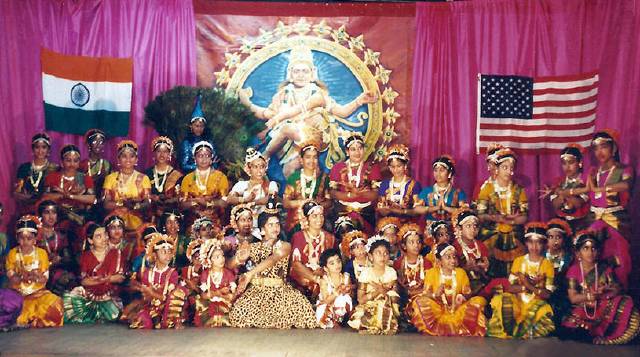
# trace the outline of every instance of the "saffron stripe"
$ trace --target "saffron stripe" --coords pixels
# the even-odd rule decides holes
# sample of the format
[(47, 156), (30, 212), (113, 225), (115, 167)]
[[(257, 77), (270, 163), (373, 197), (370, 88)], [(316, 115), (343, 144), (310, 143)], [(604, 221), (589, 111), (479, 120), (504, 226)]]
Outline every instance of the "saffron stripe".
[(132, 82), (133, 74), (133, 62), (131, 58), (88, 57), (82, 56), (72, 56), (60, 54), (43, 48), (41, 50), (41, 58), (42, 72), (62, 78), (79, 81), (89, 81), (98, 82), (102, 81), (119, 82)]

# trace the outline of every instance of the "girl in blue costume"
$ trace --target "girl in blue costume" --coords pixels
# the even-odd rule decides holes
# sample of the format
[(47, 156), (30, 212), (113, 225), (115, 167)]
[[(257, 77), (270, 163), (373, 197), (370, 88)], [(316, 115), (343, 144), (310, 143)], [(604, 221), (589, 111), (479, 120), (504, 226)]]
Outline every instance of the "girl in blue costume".
[(179, 161), (182, 172), (186, 173), (194, 171), (196, 169), (196, 165), (192, 151), (195, 144), (202, 141), (208, 141), (212, 146), (212, 167), (216, 168), (219, 161), (212, 140), (209, 136), (206, 126), (207, 122), (201, 107), (201, 96), (198, 95), (190, 123), (190, 129), (191, 131), (185, 139), (181, 142), (179, 150)]
[(419, 199), (423, 201), (423, 207), (417, 211), (422, 214), (426, 214), (427, 227), (433, 222), (439, 220), (443, 220), (449, 223), (451, 222), (451, 216), (454, 210), (466, 204), (467, 198), (464, 191), (453, 186), (455, 171), (455, 161), (448, 155), (442, 155), (434, 160), (432, 164), (434, 178), (435, 182), (433, 185), (424, 187), (419, 195)]
[(387, 164), (393, 176), (389, 179), (383, 180), (378, 191), (379, 198), (376, 210), (378, 217), (398, 217), (402, 223), (418, 223), (414, 220), (419, 214), (415, 208), (417, 206), (422, 206), (423, 202), (417, 197), (421, 190), (421, 185), (415, 180), (408, 176), (408, 164), (410, 159), (409, 150), (405, 145), (398, 144), (391, 147), (387, 156)]

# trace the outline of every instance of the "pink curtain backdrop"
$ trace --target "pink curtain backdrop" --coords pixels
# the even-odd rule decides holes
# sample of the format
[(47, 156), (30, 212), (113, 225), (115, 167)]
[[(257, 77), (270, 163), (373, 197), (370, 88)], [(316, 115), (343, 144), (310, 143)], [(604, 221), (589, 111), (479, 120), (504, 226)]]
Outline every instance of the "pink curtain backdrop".
[[(488, 177), (483, 155), (476, 155), (475, 140), (477, 105), (477, 74), (516, 74), (530, 76), (565, 75), (597, 70), (600, 74), (596, 129), (609, 127), (620, 131), (622, 161), (631, 165), (640, 173), (640, 165), (638, 152), (640, 124), (640, 64), (638, 60), (640, 53), (638, 10), (634, 1), (536, 0), (478, 0), (443, 4), (418, 3), (416, 13), (416, 45), (414, 58), (412, 144), (413, 170), (415, 176), (424, 183), (432, 182), (431, 162), (438, 154), (449, 153), (458, 161), (457, 184), (471, 195), (475, 183), (481, 182)], [(539, 202), (537, 189), (562, 174), (558, 155), (521, 155), (518, 163), (516, 180), (525, 185), (531, 204), (531, 219), (548, 218), (549, 207)], [(636, 192), (633, 205), (635, 218), (640, 212), (637, 208), (640, 197)]]
[[(597, 70), (600, 74), (596, 129), (613, 128), (620, 132), (621, 159), (640, 173), (640, 64), (640, 1), (532, 0), (478, 0), (443, 4), (423, 3), (416, 5), (416, 45), (414, 57), (412, 143), (413, 174), (423, 183), (432, 182), (431, 161), (440, 153), (450, 153), (458, 162), (457, 184), (470, 194), (475, 184), (487, 178), (484, 156), (475, 154), (477, 73), (516, 74), (530, 76), (565, 75)], [(538, 188), (562, 174), (558, 155), (520, 156), (515, 180), (525, 185), (531, 208), (530, 219), (549, 219), (550, 205), (538, 200)], [(638, 282), (639, 242), (640, 228), (634, 227), (631, 242), (635, 265), (632, 282)], [(630, 204), (633, 222), (640, 220), (640, 190), (636, 179), (636, 187)], [(640, 295), (640, 289), (635, 288), (634, 295)], [(590, 159), (587, 153), (587, 168)]]
[[(150, 163), (148, 146), (155, 133), (153, 129), (144, 125), (144, 107), (159, 93), (177, 85), (195, 85), (195, 30), (192, 0), (79, 0), (71, 1), (49, 0), (33, 0), (29, 1), (3, 1), (1, 6), (3, 15), (0, 24), (0, 77), (2, 81), (0, 88), (0, 132), (2, 136), (0, 147), (0, 199), (6, 206), (5, 224), (13, 213), (12, 187), (17, 166), (31, 158), (30, 139), (35, 132), (44, 130), (44, 118), (42, 96), (40, 56), (40, 46), (68, 55), (123, 57), (132, 57), (134, 65), (133, 89), (129, 137), (139, 143), (141, 152), (140, 169)], [(52, 160), (59, 162), (59, 148), (65, 144), (72, 143), (79, 146), (87, 156), (82, 136), (57, 133), (52, 133)], [(112, 149), (120, 138), (114, 138), (108, 142)]]

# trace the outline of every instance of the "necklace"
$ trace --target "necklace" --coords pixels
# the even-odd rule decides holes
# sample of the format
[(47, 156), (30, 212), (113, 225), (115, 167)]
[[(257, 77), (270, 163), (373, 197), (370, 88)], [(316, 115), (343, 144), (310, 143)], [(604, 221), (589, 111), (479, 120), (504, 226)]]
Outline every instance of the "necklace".
[[(93, 176), (100, 176), (103, 167), (104, 159), (100, 159), (95, 161), (89, 160), (88, 169), (87, 167), (87, 172), (90, 177)], [(94, 173), (93, 169), (96, 165), (96, 163), (98, 167), (98, 171)]]
[(404, 258), (404, 270), (405, 276), (408, 282), (408, 287), (413, 287), (419, 284), (419, 281), (424, 281), (424, 261), (422, 256), (418, 255), (416, 262), (412, 264), (408, 261), (407, 257)]
[(511, 182), (505, 187), (500, 186), (497, 180), (494, 183), (494, 191), (498, 196), (500, 208), (501, 208), (500, 212), (508, 215), (512, 213), (511, 207), (512, 191), (512, 184)]
[[(606, 171), (607, 175), (606, 178), (602, 186), (602, 187), (606, 187), (607, 184), (612, 173), (616, 166), (612, 165), (609, 169), (605, 170), (603, 170), (599, 168), (596, 177), (596, 187), (600, 187), (601, 175), (605, 173)], [(598, 192), (594, 195), (595, 199), (600, 199), (602, 196), (602, 192)]]
[(476, 260), (481, 258), (481, 255), (477, 241), (473, 240), (473, 248), (469, 247), (469, 246), (462, 237), (458, 238), (458, 242), (460, 245), (462, 249), (464, 257), (465, 257), (466, 261), (469, 261), (469, 257), (471, 256)]
[[(590, 315), (587, 310), (586, 302), (583, 302), (583, 309), (587, 318), (592, 319), (594, 320), (597, 309), (597, 300), (594, 300), (594, 306), (593, 313)], [(580, 267), (582, 282), (581, 284), (583, 288), (583, 290), (589, 290), (589, 287), (585, 279), (584, 270), (583, 265), (581, 260), (580, 262)], [(594, 267), (595, 271), (595, 291), (599, 290), (598, 289), (598, 266), (596, 262)]]
[(451, 183), (447, 183), (447, 185), (443, 187), (439, 186), (437, 183), (433, 185), (433, 190), (436, 201), (445, 196), (446, 196), (447, 192), (449, 191), (451, 187)]
[[(353, 184), (356, 188), (360, 186), (361, 180), (361, 174), (363, 165), (362, 162), (358, 164), (357, 165), (357, 166), (351, 164), (350, 160), (347, 160), (346, 165), (347, 163), (347, 168), (348, 178), (349, 182)], [(353, 172), (353, 168), (356, 168), (357, 167), (356, 173), (354, 176)]]
[[(207, 189), (207, 184), (211, 172), (211, 168), (207, 168), (207, 169), (202, 171), (198, 169), (196, 169), (196, 174), (195, 172), (196, 180), (196, 185), (200, 193), (206, 193)], [(201, 178), (204, 174), (204, 180), (201, 180)]]
[[(529, 257), (529, 254), (526, 254), (523, 261), (522, 266), (522, 271), (531, 278), (538, 276), (539, 274), (542, 258), (540, 261), (536, 262), (531, 261)], [(535, 267), (536, 270), (534, 274), (529, 273), (529, 267)]]
[(406, 187), (407, 181), (406, 176), (403, 175), (402, 179), (398, 182), (395, 181), (395, 178), (392, 177), (390, 181), (390, 187), (391, 191), (389, 196), (389, 200), (399, 205), (401, 204), (405, 194)]
[[(34, 189), (35, 193), (39, 191), (39, 186), (41, 181), (44, 176), (44, 172), (49, 163), (47, 159), (42, 165), (37, 165), (36, 166), (34, 162), (31, 163), (31, 171), (32, 171), (29, 176), (29, 181)], [(36, 178), (34, 181), (34, 174), (36, 174)]]
[(547, 251), (546, 254), (546, 258), (552, 262), (554, 266), (554, 271), (558, 272), (562, 271), (562, 269), (565, 263), (563, 257), (563, 252), (561, 252), (557, 254), (553, 254)]
[[(19, 248), (16, 257), (17, 263), (18, 261), (18, 266), (22, 267), (24, 271), (32, 271), (39, 268), (39, 261), (36, 257), (36, 251), (35, 246), (31, 253), (25, 254), (22, 253), (22, 249)], [(24, 258), (26, 257), (32, 257), (32, 261), (30, 265), (26, 265)]]
[[(537, 262), (530, 261), (529, 254), (526, 254), (522, 263), (521, 267), (522, 273), (526, 275), (530, 279), (536, 278), (539, 274), (541, 266), (542, 259)], [(522, 292), (522, 300), (526, 303), (532, 300), (535, 295), (531, 294), (527, 292)], [(530, 273), (531, 268), (535, 268), (535, 273)]]
[[(62, 173), (60, 179), (59, 188), (64, 192), (70, 192), (73, 187), (73, 183), (75, 180), (75, 176), (68, 177), (63, 174)], [(65, 181), (70, 182), (72, 186), (67, 189), (65, 189)]]
[[(446, 276), (442, 268), (440, 268), (440, 284), (445, 286), (443, 294), (441, 295), (441, 299), (446, 309), (453, 313), (455, 309), (455, 294), (457, 290), (456, 272), (454, 268), (450, 276)], [(447, 296), (451, 296), (451, 300), (452, 302), (450, 306), (448, 301)], [(450, 281), (450, 286), (447, 285), (447, 281)]]
[(317, 236), (312, 236), (308, 231), (304, 231), (305, 240), (307, 244), (304, 250), (307, 254), (308, 260), (307, 266), (315, 270), (319, 267), (319, 258), (321, 254), (325, 249), (325, 240), (324, 233), (322, 230)]
[(125, 176), (122, 172), (118, 172), (117, 181), (117, 189), (118, 197), (119, 199), (123, 199), (128, 196), (126, 195), (127, 189), (131, 184), (131, 183), (135, 176), (135, 171), (134, 171), (125, 178)]
[(59, 241), (57, 231), (56, 233), (54, 228), (53, 233), (53, 234), (49, 236), (49, 237), (53, 236), (53, 241), (54, 245), (52, 249), (50, 245), (48, 237), (44, 237), (44, 243), (47, 251), (49, 255), (54, 254), (58, 249), (59, 245)]
[(315, 88), (315, 84), (310, 84), (305, 86), (301, 88), (296, 88), (292, 83), (286, 86), (291, 94), (291, 98), (292, 106), (299, 104), (303, 104), (310, 98), (313, 93)]
[[(170, 165), (163, 171), (165, 172), (160, 172), (155, 165), (153, 169), (154, 186), (158, 192), (162, 193), (163, 191), (164, 193), (164, 186), (167, 180), (168, 174), (172, 168)], [(163, 181), (159, 182), (160, 180), (159, 176), (162, 176), (162, 180)]]
[(563, 188), (568, 188), (569, 186), (580, 182), (580, 177), (578, 176), (571, 178), (567, 176), (566, 175), (565, 180), (563, 186)]
[(317, 179), (315, 171), (311, 177), (304, 174), (304, 170), (301, 170), (300, 174), (301, 192), (302, 198), (305, 200), (313, 198), (313, 194), (315, 190), (317, 182)]
[(209, 288), (213, 286), (217, 289), (219, 289), (221, 285), (223, 276), (223, 271), (216, 272), (214, 271), (210, 271), (207, 278), (208, 278), (208, 283), (207, 288)]

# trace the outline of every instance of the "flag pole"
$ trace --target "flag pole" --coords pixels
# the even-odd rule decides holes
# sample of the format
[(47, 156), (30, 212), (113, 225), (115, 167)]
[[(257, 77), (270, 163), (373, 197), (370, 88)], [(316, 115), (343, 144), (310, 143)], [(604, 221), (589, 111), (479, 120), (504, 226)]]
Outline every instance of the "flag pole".
[(480, 138), (479, 140), (480, 132), (480, 126), (481, 104), (481, 75), (482, 74), (478, 73), (477, 78), (477, 104), (476, 127), (476, 155), (478, 155), (480, 151)]

